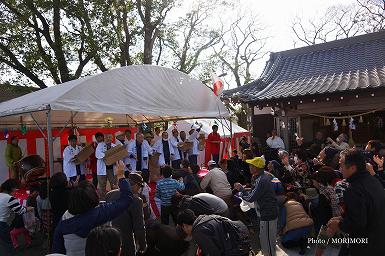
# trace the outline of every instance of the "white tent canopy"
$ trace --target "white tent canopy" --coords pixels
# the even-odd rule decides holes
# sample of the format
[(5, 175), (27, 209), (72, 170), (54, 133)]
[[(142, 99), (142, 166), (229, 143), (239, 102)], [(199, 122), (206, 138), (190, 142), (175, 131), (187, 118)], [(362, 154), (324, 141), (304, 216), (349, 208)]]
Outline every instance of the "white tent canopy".
[(52, 127), (62, 127), (71, 120), (76, 126), (99, 126), (110, 119), (113, 125), (131, 125), (140, 123), (184, 119), (228, 117), (228, 112), (223, 104), (213, 92), (199, 81), (181, 72), (163, 67), (147, 65), (135, 65), (116, 69), (95, 75), (86, 77), (47, 88), (4, 102), (0, 104), (0, 125), (7, 127), (19, 127), (21, 122), (27, 125), (46, 124), (47, 120), (46, 111), (50, 110)]
[[(184, 131), (188, 133), (192, 126), (197, 122), (202, 125), (201, 132), (207, 135), (211, 133), (212, 131), (212, 125), (217, 124), (219, 128), (218, 131), (221, 137), (230, 137), (230, 124), (228, 120), (222, 119), (217, 120), (215, 119), (203, 119), (197, 120), (191, 119), (189, 120), (180, 120), (176, 122), (177, 129), (180, 131)], [(232, 123), (231, 127), (232, 133), (233, 135), (239, 133), (247, 133), (248, 131), (234, 123)], [(170, 123), (167, 132), (171, 135), (174, 128), (174, 125)], [(223, 128), (222, 126), (223, 123)]]

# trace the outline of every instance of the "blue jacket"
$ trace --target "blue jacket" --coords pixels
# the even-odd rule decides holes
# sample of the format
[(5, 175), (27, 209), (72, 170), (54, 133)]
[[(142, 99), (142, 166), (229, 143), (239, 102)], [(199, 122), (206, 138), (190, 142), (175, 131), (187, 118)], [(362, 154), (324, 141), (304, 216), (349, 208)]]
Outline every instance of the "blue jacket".
[(118, 200), (110, 203), (106, 203), (92, 209), (82, 214), (77, 215), (69, 219), (63, 220), (59, 222), (55, 230), (53, 240), (53, 253), (57, 253), (66, 254), (66, 249), (64, 245), (64, 235), (74, 234), (82, 238), (86, 238), (92, 229), (105, 223), (115, 218), (124, 212), (133, 200), (133, 196), (131, 191), (130, 186), (126, 179), (119, 179), (120, 196)]
[(242, 195), (243, 200), (250, 202), (254, 202), (257, 213), (259, 213), (262, 221), (271, 221), (276, 219), (278, 215), (278, 206), (276, 197), (271, 180), (271, 178), (267, 176), (263, 171), (260, 175), (252, 179), (252, 187), (251, 191), (246, 191), (243, 189), (241, 189)]

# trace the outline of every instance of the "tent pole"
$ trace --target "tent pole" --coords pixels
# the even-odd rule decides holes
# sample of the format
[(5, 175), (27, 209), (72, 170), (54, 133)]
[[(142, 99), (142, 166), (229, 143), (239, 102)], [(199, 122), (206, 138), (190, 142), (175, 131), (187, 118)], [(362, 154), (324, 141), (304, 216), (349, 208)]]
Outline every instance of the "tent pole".
[(48, 110), (46, 114), (47, 120), (47, 137), (48, 149), (49, 165), (50, 177), (52, 177), (54, 172), (53, 159), (53, 140), (52, 135), (51, 116), (51, 110)]
[(231, 117), (229, 117), (230, 125), (229, 123), (230, 127), (230, 140), (229, 153), (229, 157), (230, 155), (229, 159), (232, 155), (232, 151), (233, 135), (232, 124)]

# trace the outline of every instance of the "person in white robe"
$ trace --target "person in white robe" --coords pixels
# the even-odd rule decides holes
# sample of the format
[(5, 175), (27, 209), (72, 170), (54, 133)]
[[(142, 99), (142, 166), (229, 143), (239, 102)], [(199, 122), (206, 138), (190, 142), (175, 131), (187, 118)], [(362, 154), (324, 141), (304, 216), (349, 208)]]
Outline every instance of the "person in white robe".
[(97, 159), (97, 168), (98, 184), (98, 188), (101, 201), (105, 199), (106, 190), (107, 186), (107, 179), (110, 184), (110, 188), (113, 189), (117, 187), (117, 181), (116, 177), (114, 173), (114, 165), (107, 166), (104, 160), (105, 155), (106, 151), (116, 146), (112, 141), (112, 134), (109, 134), (105, 135), (105, 140), (106, 141), (98, 143), (95, 153), (95, 155)]
[(171, 162), (174, 156), (174, 151), (170, 141), (169, 141), (167, 132), (163, 132), (162, 135), (162, 140), (158, 140), (153, 147), (156, 152), (160, 153), (159, 159), (158, 163), (160, 167), (164, 167), (166, 165), (171, 165)]
[(84, 163), (78, 165), (75, 163), (76, 155), (82, 150), (81, 146), (77, 145), (77, 136), (75, 135), (70, 135), (68, 138), (69, 145), (64, 149), (63, 154), (63, 171), (66, 175), (68, 181), (77, 182), (78, 182), (85, 179), (85, 167)]

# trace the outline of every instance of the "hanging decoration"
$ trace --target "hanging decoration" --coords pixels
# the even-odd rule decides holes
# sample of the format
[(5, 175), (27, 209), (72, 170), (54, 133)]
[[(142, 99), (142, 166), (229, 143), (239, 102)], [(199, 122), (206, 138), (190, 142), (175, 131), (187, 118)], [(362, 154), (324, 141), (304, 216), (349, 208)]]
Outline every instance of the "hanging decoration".
[(356, 129), (356, 125), (354, 124), (354, 120), (352, 117), (349, 122), (349, 126), (350, 130), (355, 130)]
[(147, 124), (146, 123), (142, 123), (141, 126), (144, 132), (145, 130), (146, 132), (147, 126)]
[(330, 126), (331, 124), (329, 119), (327, 117), (326, 120), (325, 124), (326, 126)]
[(322, 115), (318, 114), (310, 113), (303, 111), (297, 109), (296, 111), (299, 113), (303, 114), (317, 117), (322, 118), (339, 119), (349, 119), (352, 117), (358, 117), (367, 115), (372, 114), (379, 111), (385, 110), (385, 107), (382, 107), (380, 108), (368, 111), (363, 113), (353, 115), (341, 116), (343, 115), (335, 116), (330, 116)]
[(21, 129), (20, 127), (22, 135), (26, 135), (27, 131), (27, 126), (25, 124), (21, 124)]
[(113, 118), (111, 117), (106, 117), (108, 118), (104, 118), (106, 119), (104, 120), (106, 124), (105, 126), (108, 127), (112, 127)]
[(363, 116), (361, 114), (359, 121), (359, 123), (363, 123), (364, 121), (363, 120)]
[(4, 138), (7, 139), (9, 138), (9, 133), (7, 128), (5, 128), (4, 131)]
[(343, 128), (344, 127), (346, 126), (346, 122), (345, 119), (343, 119), (342, 124)]
[(177, 122), (175, 120), (173, 123), (173, 129), (177, 129)]
[(333, 119), (333, 123), (334, 131), (338, 131), (338, 124), (336, 120), (337, 119)]

